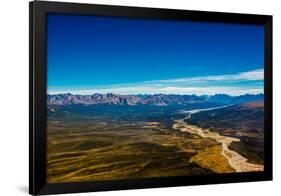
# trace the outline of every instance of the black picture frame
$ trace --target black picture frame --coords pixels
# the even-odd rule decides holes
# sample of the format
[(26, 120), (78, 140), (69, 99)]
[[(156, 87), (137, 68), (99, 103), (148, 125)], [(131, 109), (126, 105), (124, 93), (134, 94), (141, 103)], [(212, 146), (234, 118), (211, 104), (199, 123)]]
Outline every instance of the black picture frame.
[[(29, 3), (29, 13), (30, 31), (29, 36), (30, 44), (30, 80), (29, 109), (30, 113), (29, 152), (30, 156), (29, 161), (29, 193), (33, 195), (42, 194), (72, 193), (83, 192), (113, 190), (148, 188), (177, 186), (243, 182), (272, 180), (272, 16), (268, 15), (260, 15), (195, 11), (133, 7), (115, 6), (86, 4), (55, 2), (34, 1)], [(254, 24), (259, 24), (264, 25), (264, 84), (265, 106), (265, 125), (264, 168), (264, 172), (235, 173), (198, 176), (190, 176), (168, 177), (142, 179), (83, 182), (47, 184), (46, 179), (46, 99), (46, 13), (54, 13), (92, 15), (115, 16), (121, 16), (139, 18), (150, 18), (180, 20), (203, 21), (227, 23)]]

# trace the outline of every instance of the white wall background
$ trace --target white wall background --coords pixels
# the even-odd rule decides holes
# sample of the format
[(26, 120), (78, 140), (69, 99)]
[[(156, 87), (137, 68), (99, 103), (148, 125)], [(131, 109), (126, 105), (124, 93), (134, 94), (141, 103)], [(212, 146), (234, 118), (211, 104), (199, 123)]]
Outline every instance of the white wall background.
[[(0, 196), (13, 195), (27, 195), (28, 187), (28, 19), (28, 0), (2, 0), (0, 3), (0, 135)], [(260, 14), (269, 14), (274, 15), (274, 50), (273, 59), (274, 68), (274, 182), (243, 183), (222, 185), (212, 185), (154, 189), (122, 191), (79, 194), (86, 195), (109, 196), (114, 195), (120, 196), (163, 195), (192, 195), (201, 196), (199, 195), (218, 196), (223, 195), (234, 196), (248, 194), (257, 196), (262, 195), (277, 195), (281, 193), (281, 157), (280, 153), (281, 145), (281, 114), (280, 110), (281, 90), (281, 7), (278, 0), (204, 0), (117, 0), (76, 0), (76, 2), (82, 2), (102, 4), (109, 4), (151, 7), (183, 9), (215, 11)]]

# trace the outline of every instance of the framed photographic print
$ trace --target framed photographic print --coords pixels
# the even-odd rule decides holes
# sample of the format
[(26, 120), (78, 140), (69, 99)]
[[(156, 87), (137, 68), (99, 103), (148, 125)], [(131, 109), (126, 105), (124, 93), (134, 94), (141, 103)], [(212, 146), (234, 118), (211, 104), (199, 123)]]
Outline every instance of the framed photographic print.
[(32, 1), (30, 7), (30, 194), (45, 194), (130, 189), (223, 183), (258, 181), (272, 179), (272, 16), (260, 15), (162, 9), (36, 1)]

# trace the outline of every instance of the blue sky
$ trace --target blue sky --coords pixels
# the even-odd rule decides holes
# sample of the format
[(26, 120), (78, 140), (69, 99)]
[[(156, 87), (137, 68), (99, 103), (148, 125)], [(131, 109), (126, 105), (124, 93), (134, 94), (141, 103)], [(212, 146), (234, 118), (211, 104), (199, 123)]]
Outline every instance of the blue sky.
[(48, 14), (47, 19), (47, 83), (48, 93), (52, 94), (69, 92), (79, 94), (106, 93), (110, 92), (120, 94), (153, 94), (157, 93), (174, 94), (208, 94), (225, 93), (235, 95), (248, 93), (252, 94), (263, 93), (263, 37), (263, 26), (252, 25), (173, 21), (138, 19), (112, 17)]

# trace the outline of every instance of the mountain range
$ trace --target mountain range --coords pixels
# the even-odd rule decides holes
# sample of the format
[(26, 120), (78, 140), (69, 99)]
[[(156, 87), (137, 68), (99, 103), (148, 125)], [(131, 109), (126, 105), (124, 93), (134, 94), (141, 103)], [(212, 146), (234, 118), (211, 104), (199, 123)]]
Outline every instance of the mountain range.
[(48, 105), (69, 105), (74, 104), (95, 105), (99, 104), (118, 105), (130, 105), (128, 106), (141, 105), (166, 106), (173, 105), (185, 105), (205, 103), (231, 104), (237, 104), (251, 102), (259, 101), (263, 101), (265, 95), (261, 94), (255, 94), (257, 95), (248, 94), (237, 96), (232, 96), (225, 94), (217, 94), (208, 96), (206, 95), (199, 96), (195, 95), (185, 95), (165, 94), (143, 95), (122, 95), (110, 93), (105, 94), (101, 94), (97, 93), (90, 95), (76, 95), (69, 93), (59, 94), (47, 95), (47, 101)]

